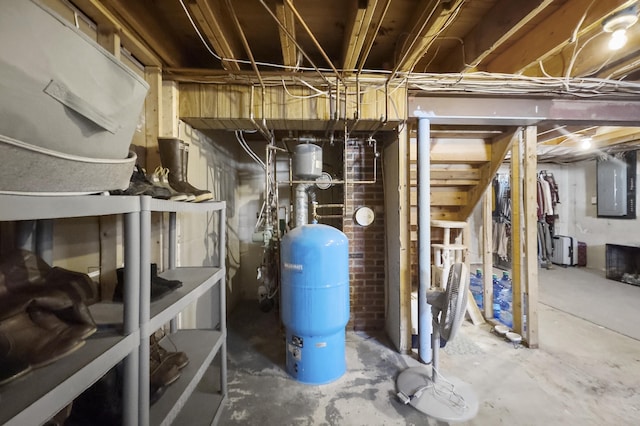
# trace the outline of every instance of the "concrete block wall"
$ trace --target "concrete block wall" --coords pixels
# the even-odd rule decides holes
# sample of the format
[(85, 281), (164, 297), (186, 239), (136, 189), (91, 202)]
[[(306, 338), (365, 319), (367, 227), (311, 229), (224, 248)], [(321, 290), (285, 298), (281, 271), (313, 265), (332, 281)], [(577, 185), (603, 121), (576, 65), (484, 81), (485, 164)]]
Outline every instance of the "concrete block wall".
[[(383, 330), (385, 325), (385, 268), (384, 195), (380, 159), (377, 157), (377, 177), (373, 173), (374, 150), (366, 143), (358, 142), (350, 142), (347, 151), (347, 179), (355, 181), (377, 181), (373, 183), (357, 183), (346, 185), (344, 225), (343, 229), (349, 240), (349, 263), (351, 316), (346, 329), (359, 331), (366, 330)], [(375, 211), (375, 220), (370, 226), (363, 227), (355, 223), (354, 216), (356, 209), (365, 205)]]

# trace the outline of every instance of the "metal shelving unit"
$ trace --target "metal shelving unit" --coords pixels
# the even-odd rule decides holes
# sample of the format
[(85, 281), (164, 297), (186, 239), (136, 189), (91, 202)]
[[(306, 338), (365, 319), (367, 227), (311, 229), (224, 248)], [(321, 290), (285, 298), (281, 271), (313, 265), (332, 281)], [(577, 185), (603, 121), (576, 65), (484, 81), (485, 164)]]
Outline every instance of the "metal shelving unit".
[[(123, 424), (136, 424), (138, 407), (138, 347), (140, 342), (139, 321), (139, 293), (133, 285), (124, 290), (126, 303), (120, 306), (119, 320), (123, 325), (121, 333), (109, 332), (99, 332), (88, 338), (83, 346), (75, 352), (47, 366), (34, 370), (23, 377), (0, 387), (0, 424), (20, 426), (30, 424), (43, 424), (124, 358), (123, 411)], [(38, 196), (0, 195), (0, 221), (18, 221), (27, 220), (48, 221), (59, 218), (120, 214), (124, 215), (125, 278), (134, 283), (140, 272), (140, 199), (136, 197), (106, 196)], [(45, 226), (37, 237), (47, 247), (51, 246), (52, 226)]]
[[(214, 424), (227, 394), (226, 345), (225, 257), (226, 202), (211, 202), (195, 204), (156, 200), (148, 197), (85, 195), (79, 196), (42, 196), (0, 195), (0, 221), (36, 221), (47, 225), (38, 228), (37, 239), (50, 252), (53, 232), (52, 219), (120, 214), (124, 217), (124, 240), (125, 282), (141, 284), (125, 286), (124, 304), (100, 303), (90, 307), (92, 312), (122, 325), (122, 332), (100, 331), (86, 340), (82, 348), (50, 365), (33, 371), (21, 378), (0, 387), (0, 424), (18, 426), (44, 423), (120, 362), (124, 360), (123, 425), (147, 425), (184, 424), (181, 419), (188, 415), (189, 407), (198, 406), (197, 424)], [(176, 267), (176, 216), (177, 212), (192, 213), (218, 212), (219, 252), (218, 265), (211, 267)], [(171, 341), (189, 356), (190, 362), (181, 372), (181, 377), (165, 391), (159, 404), (149, 408), (149, 335), (168, 322), (172, 323)], [(151, 212), (169, 212), (169, 269), (160, 276), (183, 281), (182, 287), (154, 302), (150, 303), (150, 250)], [(174, 318), (189, 305), (215, 289), (219, 291), (218, 318), (212, 311), (211, 328), (192, 330), (176, 330)]]
[[(200, 412), (199, 424), (214, 424), (227, 394), (226, 302), (225, 285), (226, 270), (225, 265), (226, 203), (217, 201), (194, 204), (159, 200), (148, 197), (141, 197), (141, 241), (150, 241), (151, 212), (169, 213), (169, 269), (160, 274), (164, 279), (181, 280), (183, 286), (153, 303), (149, 302), (150, 292), (150, 272), (148, 266), (141, 269), (141, 317), (140, 321), (141, 335), (139, 352), (140, 364), (140, 401), (139, 422), (140, 426), (172, 424), (180, 416), (183, 408), (204, 397), (207, 407), (217, 407), (205, 416), (206, 410)], [(218, 212), (218, 265), (213, 267), (178, 267), (176, 260), (177, 241), (176, 230), (178, 212), (192, 214)], [(171, 323), (170, 339), (178, 349), (187, 353), (190, 362), (181, 372), (180, 378), (167, 389), (158, 403), (149, 408), (149, 335), (167, 323)], [(209, 329), (177, 330), (175, 317), (192, 303), (215, 289), (219, 291), (217, 319), (213, 310)], [(210, 381), (210, 371), (214, 359), (220, 360), (217, 377), (219, 384), (216, 392), (204, 393), (197, 391), (202, 381)], [(141, 265), (150, 265), (149, 250), (142, 249)]]

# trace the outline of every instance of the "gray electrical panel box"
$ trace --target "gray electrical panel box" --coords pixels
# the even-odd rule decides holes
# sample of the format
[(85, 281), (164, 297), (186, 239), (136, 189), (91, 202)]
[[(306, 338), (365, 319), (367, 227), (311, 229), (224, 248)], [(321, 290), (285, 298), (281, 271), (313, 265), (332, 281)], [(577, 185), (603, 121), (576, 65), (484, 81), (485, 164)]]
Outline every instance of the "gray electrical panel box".
[(597, 165), (597, 217), (626, 218), (635, 218), (635, 192), (636, 154), (635, 150), (598, 160)]

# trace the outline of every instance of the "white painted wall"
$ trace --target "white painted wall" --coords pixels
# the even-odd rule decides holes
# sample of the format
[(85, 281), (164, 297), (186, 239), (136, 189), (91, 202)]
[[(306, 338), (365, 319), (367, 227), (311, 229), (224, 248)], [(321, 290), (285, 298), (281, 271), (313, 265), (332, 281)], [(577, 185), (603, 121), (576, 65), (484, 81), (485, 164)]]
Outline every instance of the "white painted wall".
[(610, 243), (626, 245), (640, 245), (640, 219), (623, 219), (597, 218), (597, 205), (592, 203), (592, 197), (596, 197), (596, 160), (591, 160), (571, 164), (567, 166), (568, 182), (570, 189), (569, 195), (572, 208), (571, 214), (572, 220), (569, 226), (569, 234), (577, 237), (579, 241), (587, 242), (587, 267), (605, 271), (605, 244)]

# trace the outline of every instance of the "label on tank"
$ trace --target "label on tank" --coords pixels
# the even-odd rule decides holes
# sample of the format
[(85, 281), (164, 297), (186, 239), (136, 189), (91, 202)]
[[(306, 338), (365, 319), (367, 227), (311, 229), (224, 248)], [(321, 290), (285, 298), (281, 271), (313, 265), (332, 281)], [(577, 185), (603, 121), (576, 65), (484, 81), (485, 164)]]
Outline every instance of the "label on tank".
[(293, 335), (292, 338), (292, 344), (298, 347), (302, 348), (303, 346), (303, 338), (298, 336)]
[(284, 268), (286, 269), (298, 271), (302, 271), (303, 269), (303, 265), (301, 264), (294, 264), (286, 262), (284, 264)]

